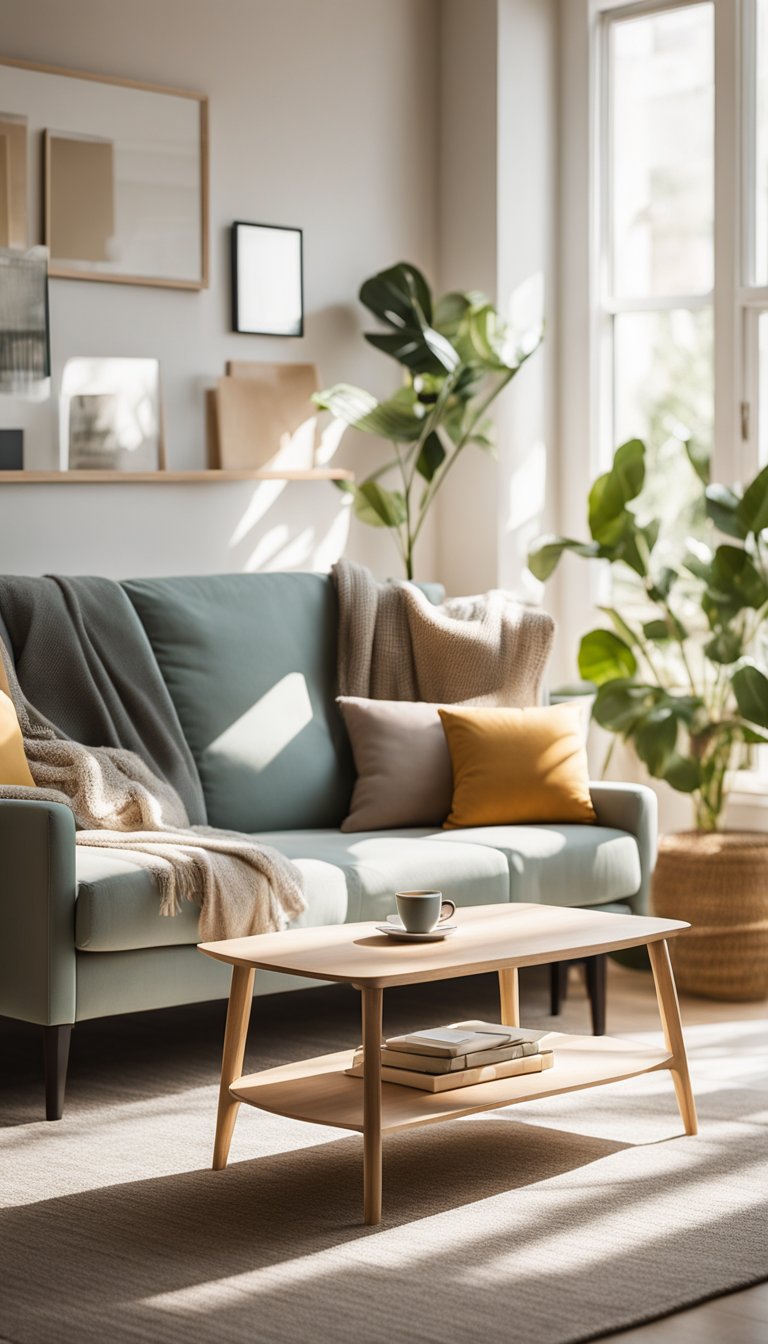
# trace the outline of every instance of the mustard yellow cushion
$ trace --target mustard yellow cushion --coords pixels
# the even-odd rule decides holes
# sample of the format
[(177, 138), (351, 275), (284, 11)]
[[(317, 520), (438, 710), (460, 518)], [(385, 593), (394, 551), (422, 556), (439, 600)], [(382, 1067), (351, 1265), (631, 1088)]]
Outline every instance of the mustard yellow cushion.
[(504, 708), (439, 708), (452, 762), (453, 780), (452, 809), (444, 827), (459, 828), (509, 824), (559, 822), (593, 823), (597, 822), (588, 787), (588, 768), (580, 709), (571, 703), (545, 708), (518, 709)]
[(22, 736), (14, 706), (8, 694), (8, 685), (2, 661), (0, 659), (0, 785), (21, 785), (29, 787), (35, 787), (24, 752)]

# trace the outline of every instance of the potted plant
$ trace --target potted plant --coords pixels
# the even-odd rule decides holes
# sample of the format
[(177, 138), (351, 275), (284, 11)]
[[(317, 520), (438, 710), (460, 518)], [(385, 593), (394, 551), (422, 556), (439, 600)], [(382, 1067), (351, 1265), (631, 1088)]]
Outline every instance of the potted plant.
[[(414, 548), (435, 497), (459, 455), (469, 444), (493, 452), (493, 426), (487, 414), (491, 405), (541, 342), (541, 327), (517, 339), (486, 297), (478, 293), (447, 293), (435, 303), (422, 272), (409, 263), (400, 263), (365, 280), (358, 294), (361, 301), (384, 325), (384, 330), (366, 333), (365, 340), (391, 357), (404, 369), (402, 383), (392, 396), (380, 402), (364, 389), (341, 383), (314, 395), (314, 402), (351, 427), (390, 441), (395, 454), (360, 483), (338, 482), (338, 487), (353, 494), (355, 515), (366, 524), (391, 529), (408, 579), (414, 578)], [(393, 477), (397, 484), (382, 484)]]
[(693, 928), (674, 951), (680, 987), (716, 998), (761, 998), (768, 992), (768, 835), (719, 830), (733, 769), (748, 748), (768, 744), (768, 678), (758, 663), (765, 645), (768, 604), (768, 466), (743, 491), (708, 483), (708, 465), (690, 441), (682, 444), (700, 484), (706, 516), (705, 538), (689, 539), (676, 563), (657, 561), (658, 520), (643, 518), (640, 497), (646, 476), (645, 446), (636, 438), (618, 448), (610, 471), (596, 479), (588, 496), (589, 541), (550, 536), (539, 539), (528, 556), (533, 575), (546, 581), (566, 550), (633, 576), (635, 587), (631, 601), (599, 607), (607, 621), (582, 637), (578, 657), (579, 675), (596, 686), (593, 719), (609, 732), (631, 743), (650, 775), (693, 797), (696, 830), (662, 838), (652, 890), (656, 912), (689, 920)]

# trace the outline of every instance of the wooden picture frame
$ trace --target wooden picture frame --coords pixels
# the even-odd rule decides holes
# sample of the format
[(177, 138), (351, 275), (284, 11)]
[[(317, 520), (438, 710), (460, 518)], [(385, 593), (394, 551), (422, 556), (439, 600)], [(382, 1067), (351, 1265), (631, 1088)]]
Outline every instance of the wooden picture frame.
[[(235, 221), (231, 227), (231, 281), (232, 329), (235, 333), (289, 337), (304, 337), (303, 229), (295, 227)], [(281, 277), (284, 283), (284, 293), (278, 293)], [(282, 277), (277, 273), (282, 268)]]
[[(56, 140), (86, 142), (88, 137), (114, 139), (107, 116), (89, 115), (88, 106), (93, 107), (96, 99), (85, 95), (80, 101), (87, 105), (72, 125), (71, 99), (59, 97), (57, 106), (57, 82), (63, 79), (82, 81), (85, 86), (101, 85), (119, 95), (113, 105), (125, 117), (126, 93), (158, 95), (157, 112), (173, 109), (168, 100), (186, 100), (177, 108), (181, 118), (187, 101), (198, 106), (190, 121), (197, 153), (193, 165), (193, 184), (187, 188), (200, 198), (193, 211), (188, 213), (192, 242), (187, 244), (190, 262), (187, 273), (172, 274), (139, 267), (122, 270), (105, 259), (100, 265), (73, 262), (72, 258), (57, 257), (52, 250), (49, 263), (49, 275), (53, 278), (85, 280), (189, 290), (203, 290), (209, 286), (209, 143), (207, 96), (179, 88), (0, 56), (0, 67), (8, 68), (9, 77), (4, 83), (2, 113), (28, 116), (30, 124), (29, 144), (42, 140), (44, 157), (39, 169), (32, 164), (31, 176), (33, 183), (40, 182), (39, 211), (32, 210), (42, 216), (42, 242), (50, 248), (53, 230), (52, 216), (55, 205), (51, 192), (52, 148)], [(19, 77), (26, 72), (33, 76), (50, 77), (43, 83), (24, 81)], [(148, 104), (142, 99), (140, 105), (146, 117)]]

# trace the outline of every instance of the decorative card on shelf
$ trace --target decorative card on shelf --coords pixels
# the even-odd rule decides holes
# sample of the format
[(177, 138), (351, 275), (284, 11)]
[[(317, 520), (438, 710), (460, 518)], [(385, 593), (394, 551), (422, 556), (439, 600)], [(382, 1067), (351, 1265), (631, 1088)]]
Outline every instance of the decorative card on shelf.
[(300, 336), (304, 335), (303, 318), (302, 229), (238, 222), (233, 223), (231, 234), (233, 331), (241, 333), (286, 336)]
[(272, 469), (307, 469), (314, 465), (317, 412), (310, 398), (319, 386), (317, 370), (313, 364), (282, 364), (230, 361), (227, 365), (227, 376), (219, 378), (216, 390), (217, 433), (219, 464), (222, 468), (239, 470)]
[(60, 403), (60, 449), (62, 470), (157, 471), (165, 466), (162, 427), (159, 361), (152, 359), (128, 358), (77, 358), (68, 360), (64, 370)]

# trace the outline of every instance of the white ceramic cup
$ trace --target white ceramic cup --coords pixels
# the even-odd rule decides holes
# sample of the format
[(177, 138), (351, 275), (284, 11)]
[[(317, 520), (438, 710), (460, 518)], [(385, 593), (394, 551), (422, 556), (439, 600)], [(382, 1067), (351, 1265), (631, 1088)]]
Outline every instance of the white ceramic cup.
[(398, 913), (405, 929), (413, 933), (429, 933), (441, 923), (448, 919), (455, 913), (456, 907), (452, 900), (443, 900), (442, 892), (420, 890), (398, 892), (395, 897)]

